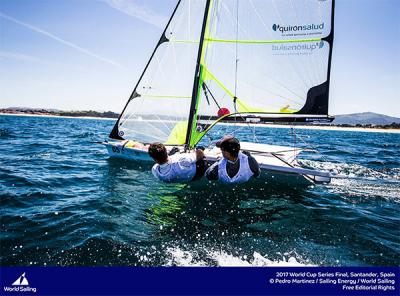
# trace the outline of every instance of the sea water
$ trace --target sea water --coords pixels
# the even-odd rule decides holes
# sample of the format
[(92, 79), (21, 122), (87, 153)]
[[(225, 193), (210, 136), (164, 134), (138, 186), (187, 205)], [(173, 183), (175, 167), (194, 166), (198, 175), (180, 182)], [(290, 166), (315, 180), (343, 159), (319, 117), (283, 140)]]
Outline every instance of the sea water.
[(309, 147), (319, 150), (321, 154), (303, 153), (303, 164), (342, 175), (330, 184), (297, 188), (290, 186), (267, 184), (262, 188), (247, 188), (215, 191), (207, 188), (159, 184), (152, 176), (149, 165), (109, 158), (104, 146), (94, 143), (106, 138), (114, 123), (108, 120), (7, 116), (0, 116), (0, 209), (1, 215), (0, 250), (1, 265), (65, 266), (69, 265), (188, 266), (387, 266), (400, 264), (400, 134), (296, 129), (297, 138), (291, 129), (257, 128), (255, 133), (243, 127), (236, 133), (240, 139), (270, 144)]

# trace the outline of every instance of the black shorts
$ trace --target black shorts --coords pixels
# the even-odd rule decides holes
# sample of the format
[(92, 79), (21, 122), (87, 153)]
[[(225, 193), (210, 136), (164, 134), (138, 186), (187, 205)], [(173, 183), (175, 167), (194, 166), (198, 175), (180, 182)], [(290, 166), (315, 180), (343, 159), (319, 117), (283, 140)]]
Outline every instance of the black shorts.
[(202, 178), (209, 166), (209, 165), (206, 159), (204, 158), (205, 159), (201, 159), (196, 162), (196, 173), (194, 177), (193, 176), (192, 181), (198, 180), (198, 179)]

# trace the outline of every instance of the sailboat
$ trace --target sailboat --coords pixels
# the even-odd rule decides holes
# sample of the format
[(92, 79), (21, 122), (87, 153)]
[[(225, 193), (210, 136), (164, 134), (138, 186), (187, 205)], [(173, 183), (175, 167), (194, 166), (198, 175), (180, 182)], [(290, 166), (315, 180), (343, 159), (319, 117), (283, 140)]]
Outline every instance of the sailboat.
[[(144, 70), (108, 138), (104, 143), (110, 156), (144, 162), (152, 162), (146, 150), (128, 144), (135, 140), (142, 143), (162, 142), (169, 150), (176, 146), (181, 154), (190, 152), (218, 126), (259, 126), (265, 123), (285, 122), (291, 124), (313, 122), (328, 122), (334, 119), (328, 115), (329, 92), (334, 28), (334, 0), (179, 0)], [(308, 184), (330, 182), (331, 176), (328, 172), (302, 167), (298, 161), (298, 156), (304, 149), (253, 142), (245, 142), (239, 138), (243, 150), (249, 150), (259, 163), (263, 173), (262, 178), (284, 182), (291, 181)], [(204, 152), (211, 163), (222, 156), (211, 140)]]

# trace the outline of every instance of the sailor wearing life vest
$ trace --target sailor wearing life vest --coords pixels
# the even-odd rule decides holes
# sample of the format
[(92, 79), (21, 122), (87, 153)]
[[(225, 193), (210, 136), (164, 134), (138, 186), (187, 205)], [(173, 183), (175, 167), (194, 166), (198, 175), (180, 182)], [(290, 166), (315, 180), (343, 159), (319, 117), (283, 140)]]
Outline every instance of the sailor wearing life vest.
[(240, 143), (235, 137), (227, 135), (215, 144), (220, 148), (223, 156), (224, 157), (212, 165), (206, 172), (206, 176), (208, 180), (217, 180), (224, 183), (231, 184), (247, 182), (251, 177), (258, 177), (260, 174), (260, 170), (259, 165), (255, 159), (246, 151), (240, 152)]
[(176, 153), (172, 155), (168, 155), (166, 147), (161, 143), (154, 143), (149, 145), (148, 152), (156, 163), (153, 167), (152, 170), (153, 175), (159, 180), (168, 183), (182, 183), (196, 180), (202, 177), (207, 167), (207, 162), (205, 158), (203, 150), (197, 149), (195, 153)]

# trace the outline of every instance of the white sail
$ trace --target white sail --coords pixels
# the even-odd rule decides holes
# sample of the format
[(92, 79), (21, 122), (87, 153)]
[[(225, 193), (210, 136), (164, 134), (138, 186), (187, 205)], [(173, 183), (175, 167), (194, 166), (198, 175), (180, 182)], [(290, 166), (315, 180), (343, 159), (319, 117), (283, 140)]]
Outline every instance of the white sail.
[(152, 57), (123, 112), (109, 137), (117, 139), (131, 139), (147, 142), (159, 141), (168, 144), (194, 146), (209, 129), (225, 115), (238, 116), (245, 114), (255, 114), (259, 117), (267, 118), (272, 115), (282, 115), (284, 120), (306, 120), (316, 117), (327, 117), (328, 113), (329, 83), (333, 36), (333, 0), (183, 0), (178, 2), (177, 7)]
[(200, 38), (202, 18), (198, 16), (204, 13), (205, 1), (181, 0), (155, 51), (143, 76), (136, 88), (133, 96), (122, 115), (118, 123), (118, 135), (123, 138), (138, 140), (144, 142), (171, 142), (171, 144), (183, 144), (186, 135), (181, 136), (181, 139), (171, 139), (170, 135), (175, 126), (179, 123), (182, 130), (186, 134), (194, 81), (195, 68)]
[[(200, 81), (199, 102), (197, 112), (198, 123), (215, 121), (221, 115), (217, 112), (222, 108), (231, 114), (238, 113), (257, 113), (260, 117), (272, 114), (283, 114), (290, 120), (288, 114), (321, 115), (327, 116), (328, 108), (329, 80), (332, 35), (333, 0), (284, 0), (280, 1), (268, 0), (238, 0), (234, 1), (218, 0), (211, 0), (210, 16), (204, 39), (204, 56), (201, 62), (202, 71)], [(202, 132), (210, 126), (198, 124), (191, 134), (198, 140)]]

